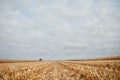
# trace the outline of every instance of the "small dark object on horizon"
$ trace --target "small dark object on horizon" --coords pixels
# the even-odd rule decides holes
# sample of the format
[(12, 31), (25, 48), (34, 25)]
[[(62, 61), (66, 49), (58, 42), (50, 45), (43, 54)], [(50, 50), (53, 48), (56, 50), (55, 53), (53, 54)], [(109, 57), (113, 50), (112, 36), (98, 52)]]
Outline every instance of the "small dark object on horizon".
[(41, 57), (39, 60), (40, 61), (42, 61)]

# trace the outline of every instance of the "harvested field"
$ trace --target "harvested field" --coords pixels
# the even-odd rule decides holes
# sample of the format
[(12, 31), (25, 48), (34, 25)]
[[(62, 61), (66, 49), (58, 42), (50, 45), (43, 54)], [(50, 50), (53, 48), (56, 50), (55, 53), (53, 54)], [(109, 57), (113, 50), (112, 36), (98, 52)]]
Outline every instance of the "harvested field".
[(0, 80), (120, 80), (120, 60), (101, 60), (97, 61), (48, 61), (26, 62), (16, 63), (18, 62), (12, 63), (0, 63)]

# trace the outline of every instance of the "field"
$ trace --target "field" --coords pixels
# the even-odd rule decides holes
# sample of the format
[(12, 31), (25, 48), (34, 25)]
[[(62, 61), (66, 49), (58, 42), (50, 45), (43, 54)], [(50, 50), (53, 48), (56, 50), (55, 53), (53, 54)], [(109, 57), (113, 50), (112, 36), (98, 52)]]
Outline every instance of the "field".
[(120, 60), (102, 60), (84, 61), (74, 61), (66, 60), (63, 60), (59, 61), (40, 61), (22, 62), (15, 62), (10, 63), (8, 62), (3, 63), (5, 62), (0, 63), (0, 80), (120, 80)]

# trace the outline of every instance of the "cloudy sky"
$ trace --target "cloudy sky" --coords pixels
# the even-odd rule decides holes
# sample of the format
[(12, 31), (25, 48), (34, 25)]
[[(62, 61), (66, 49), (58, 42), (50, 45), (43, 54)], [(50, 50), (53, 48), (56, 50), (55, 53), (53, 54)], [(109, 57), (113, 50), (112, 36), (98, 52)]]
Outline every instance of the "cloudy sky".
[(59, 59), (71, 59), (92, 58), (98, 57), (115, 56), (120, 55), (120, 0), (0, 0), (0, 59), (37, 59), (41, 58), (46, 60)]

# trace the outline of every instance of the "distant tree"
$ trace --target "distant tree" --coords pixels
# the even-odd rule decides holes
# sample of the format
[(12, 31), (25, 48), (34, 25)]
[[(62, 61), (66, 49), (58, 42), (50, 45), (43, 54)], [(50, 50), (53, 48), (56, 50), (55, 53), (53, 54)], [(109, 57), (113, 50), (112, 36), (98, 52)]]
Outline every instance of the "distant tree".
[(39, 58), (39, 62), (40, 61), (43, 59)]

